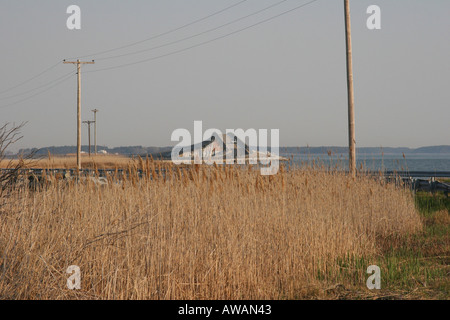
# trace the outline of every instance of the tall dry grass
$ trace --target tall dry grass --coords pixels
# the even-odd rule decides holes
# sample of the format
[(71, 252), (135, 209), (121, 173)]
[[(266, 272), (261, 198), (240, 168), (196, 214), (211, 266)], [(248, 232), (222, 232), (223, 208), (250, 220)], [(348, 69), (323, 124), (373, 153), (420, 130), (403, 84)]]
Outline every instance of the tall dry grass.
[[(89, 156), (86, 154), (82, 154), (81, 161), (83, 169), (92, 169), (96, 168), (101, 169), (120, 168), (118, 169), (126, 168), (134, 162), (132, 158), (119, 155), (93, 155)], [(38, 158), (23, 160), (25, 168), (54, 169), (73, 169), (77, 168), (77, 161), (76, 156), (57, 156), (48, 154), (48, 156), (44, 157), (42, 156)], [(0, 161), (0, 168), (5, 168), (9, 161), (13, 164), (19, 163), (20, 159), (14, 159), (12, 160), (6, 160)]]
[[(394, 238), (418, 231), (422, 226), (411, 194), (397, 187), (380, 183), (368, 177), (360, 177), (354, 180), (339, 172), (327, 172), (311, 169), (290, 169), (268, 177), (260, 176), (259, 171), (236, 167), (196, 167), (185, 174), (173, 167), (168, 168), (171, 178), (159, 176), (153, 163), (141, 161), (140, 165), (146, 173), (142, 180), (133, 175), (122, 181), (110, 180), (110, 185), (101, 188), (92, 183), (54, 182), (38, 192), (21, 189), (0, 212), (0, 298), (19, 299), (292, 299), (309, 297), (312, 288), (324, 288), (340, 273), (335, 260), (346, 255), (372, 257), (378, 253), (377, 238)], [(81, 290), (69, 290), (65, 284), (69, 275), (64, 272), (71, 264), (81, 267)], [(326, 275), (319, 280), (317, 274)]]

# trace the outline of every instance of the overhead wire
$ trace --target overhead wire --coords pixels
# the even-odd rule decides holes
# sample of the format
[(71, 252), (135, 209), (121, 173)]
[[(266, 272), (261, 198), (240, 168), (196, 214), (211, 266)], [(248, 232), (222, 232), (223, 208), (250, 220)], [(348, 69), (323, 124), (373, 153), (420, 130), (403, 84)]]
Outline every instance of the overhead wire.
[(2, 91), (0, 91), (0, 95), (1, 94), (8, 92), (21, 86), (30, 82), (31, 81), (52, 70), (60, 64), (60, 62), (57, 63), (48, 68), (36, 75), (14, 86)]
[[(170, 30), (153, 36), (133, 43), (114, 48), (107, 50), (101, 51), (93, 54), (80, 56), (77, 58), (82, 58), (90, 56), (99, 55), (134, 46), (151, 40), (159, 38), (177, 31), (188, 27), (220, 14), (240, 5), (248, 1), (249, 0), (242, 0), (238, 2), (224, 8), (206, 16)], [(46, 69), (34, 76), (5, 90), (0, 91), (0, 95), (4, 93), (8, 92), (22, 86), (36, 79), (42, 75), (52, 70), (58, 66), (61, 61), (58, 61), (57, 63)], [(25, 92), (10, 96), (5, 98), (1, 98), (0, 100), (4, 100), (22, 95), (27, 93), (38, 89), (42, 87), (41, 86)], [(71, 59), (76, 59), (74, 58), (68, 58)], [(57, 81), (58, 79), (54, 80)]]
[(76, 72), (72, 72), (71, 74), (64, 76), (66, 77), (48, 88), (39, 92), (28, 97), (12, 103), (0, 106), (0, 109), (12, 106), (31, 99), (48, 91), (61, 84), (65, 82), (71, 78), (76, 74)]
[(244, 31), (254, 27), (270, 21), (285, 15), (319, 1), (320, 0), (312, 0), (288, 10), (255, 23), (248, 26), (226, 34), (194, 45), (181, 49), (164, 54), (146, 59), (114, 66), (103, 68), (86, 71), (85, 73), (92, 73), (110, 70), (122, 68), (151, 61), (157, 60), (166, 57), (181, 53), (210, 43), (233, 35)]
[(138, 41), (125, 45), (110, 49), (86, 55), (70, 58), (71, 59), (90, 57), (93, 57), (107, 53), (119, 50), (138, 45), (139, 44), (150, 41), (175, 32), (193, 25), (203, 21), (220, 14), (231, 9), (240, 5), (248, 1), (249, 0), (243, 0), (213, 13), (201, 18), (183, 25), (167, 31), (150, 37), (142, 40)]
[(25, 95), (29, 93), (37, 90), (43, 87), (45, 87), (53, 83), (58, 81), (63, 78), (74, 72), (69, 72), (62, 76), (57, 78), (57, 79), (51, 81), (37, 87), (26, 91), (9, 96), (0, 98), (0, 101), (6, 100), (20, 96)]
[(165, 47), (185, 41), (191, 39), (195, 38), (200, 36), (220, 29), (233, 24), (240, 21), (261, 13), (268, 10), (280, 5), (289, 0), (283, 0), (278, 2), (255, 12), (239, 18), (227, 23), (221, 25), (193, 35), (161, 45), (129, 53), (122, 54), (114, 56), (104, 57), (106, 58), (98, 58), (95, 60), (100, 61), (112, 59), (133, 55), (158, 49)]
[[(88, 55), (80, 56), (77, 58), (83, 58), (88, 56), (99, 55), (130, 47), (155, 39), (159, 38), (195, 24), (208, 19), (229, 10), (242, 4), (249, 0), (242, 0), (238, 2), (224, 8), (206, 16), (170, 30), (148, 38), (129, 44), (111, 49), (98, 52), (94, 54)], [(0, 91), (0, 95), (13, 90), (22, 86), (36, 79), (42, 75), (52, 70), (58, 66), (61, 61), (58, 61), (57, 63), (46, 69), (34, 76), (7, 89), (2, 91)], [(28, 93), (39, 89), (47, 85), (47, 84), (34, 88), (30, 90), (2, 98), (0, 100), (5, 100), (23, 95)], [(60, 80), (59, 78), (51, 82)]]
[[(223, 35), (202, 42), (188, 47), (157, 56), (129, 63), (93, 70), (84, 71), (84, 73), (92, 73), (121, 68), (155, 60), (181, 53), (233, 35), (270, 21), (309, 5), (320, 0), (312, 0), (305, 3), (245, 27)], [(274, 4), (242, 17), (222, 25), (188, 37), (183, 38), (161, 46), (146, 49), (134, 52), (111, 57), (101, 58), (96, 60), (103, 60), (121, 57), (136, 54), (143, 52), (148, 51), (167, 46), (194, 38), (207, 33), (214, 31), (265, 11), (281, 4), (289, 0), (283, 0)], [(247, 0), (243, 0), (218, 11), (189, 23), (143, 40), (119, 47), (99, 52), (91, 55), (99, 55), (126, 48), (155, 39), (182, 29), (217, 15), (246, 2)], [(28, 100), (34, 97), (44, 93), (68, 80), (72, 76), (77, 73), (71, 72), (38, 87), (11, 96), (0, 98), (0, 101), (9, 99), (27, 94), (31, 92), (55, 83), (54, 85), (26, 98), (0, 107), (3, 108), (15, 105)], [(5, 90), (0, 92), (0, 94), (13, 90), (29, 82), (52, 70), (62, 62), (59, 61), (55, 64), (29, 79)], [(77, 57), (80, 58), (87, 57), (87, 55)]]

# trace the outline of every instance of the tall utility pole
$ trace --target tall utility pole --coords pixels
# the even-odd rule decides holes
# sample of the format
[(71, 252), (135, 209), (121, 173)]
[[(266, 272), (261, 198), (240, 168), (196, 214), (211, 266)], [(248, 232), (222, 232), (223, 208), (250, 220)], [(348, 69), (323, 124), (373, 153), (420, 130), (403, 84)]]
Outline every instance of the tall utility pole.
[(352, 55), (351, 32), (350, 9), (349, 0), (344, 0), (345, 12), (346, 45), (347, 53), (347, 77), (348, 99), (348, 115), (349, 137), (349, 170), (352, 177), (356, 177), (356, 151), (355, 144), (356, 144), (355, 133), (354, 103), (353, 73), (352, 66)]
[(74, 62), (70, 62), (65, 60), (62, 62), (65, 64), (76, 64), (77, 66), (78, 83), (77, 92), (77, 170), (80, 171), (81, 169), (81, 65), (84, 64), (95, 64), (94, 59), (90, 62), (82, 62), (78, 60)]
[(90, 132), (91, 124), (96, 122), (94, 121), (84, 121), (82, 122), (88, 125), (88, 132), (89, 148), (89, 158), (91, 155), (91, 145)]
[(94, 112), (94, 147), (95, 145), (94, 150), (95, 154), (97, 154), (97, 137), (96, 122), (97, 124), (96, 119), (96, 114), (99, 110), (98, 109), (95, 109), (91, 111)]

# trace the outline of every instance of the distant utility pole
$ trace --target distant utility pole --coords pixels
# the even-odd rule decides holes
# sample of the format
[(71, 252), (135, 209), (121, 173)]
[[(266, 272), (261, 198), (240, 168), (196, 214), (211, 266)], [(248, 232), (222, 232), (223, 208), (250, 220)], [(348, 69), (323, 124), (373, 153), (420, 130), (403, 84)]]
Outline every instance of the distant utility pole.
[(356, 145), (355, 132), (354, 104), (353, 72), (352, 67), (352, 55), (351, 32), (350, 9), (349, 0), (344, 0), (345, 12), (346, 45), (347, 53), (347, 77), (348, 99), (348, 115), (349, 137), (349, 170), (352, 177), (356, 177), (356, 150), (355, 143)]
[(89, 158), (91, 155), (91, 146), (90, 131), (90, 127), (92, 123), (95, 123), (95, 121), (84, 121), (82, 122), (88, 125), (88, 132), (89, 148)]
[(84, 64), (95, 64), (94, 59), (90, 62), (82, 62), (78, 60), (74, 62), (70, 62), (65, 60), (62, 62), (65, 64), (76, 64), (77, 66), (78, 83), (77, 94), (77, 170), (80, 171), (81, 169), (81, 65)]
[(91, 111), (94, 112), (94, 147), (95, 145), (94, 150), (95, 154), (97, 154), (97, 137), (96, 122), (97, 124), (96, 119), (96, 113), (100, 111), (98, 109), (94, 109), (94, 110)]

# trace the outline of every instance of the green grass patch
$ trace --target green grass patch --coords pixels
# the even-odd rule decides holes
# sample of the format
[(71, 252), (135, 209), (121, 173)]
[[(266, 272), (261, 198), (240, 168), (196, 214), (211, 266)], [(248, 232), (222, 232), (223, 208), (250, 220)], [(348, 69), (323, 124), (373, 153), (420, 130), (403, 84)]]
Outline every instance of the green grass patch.
[(417, 192), (415, 196), (415, 200), (416, 206), (419, 211), (424, 217), (428, 217), (434, 213), (434, 212), (442, 210), (446, 210), (450, 213), (450, 197), (445, 196), (443, 193), (437, 193), (433, 194), (425, 192)]
[[(339, 298), (360, 299), (378, 297), (386, 297), (394, 299), (449, 299), (450, 295), (450, 237), (450, 199), (444, 195), (421, 192), (415, 195), (415, 204), (423, 219), (424, 229), (421, 233), (402, 238), (393, 237), (389, 239), (379, 239), (380, 254), (376, 257), (368, 258), (347, 256), (336, 261), (338, 273), (334, 281), (352, 289), (340, 292)], [(381, 268), (381, 290), (367, 290), (366, 285), (367, 278), (371, 275), (366, 274), (367, 267), (373, 264)], [(319, 274), (318, 278), (325, 279), (324, 274)]]

